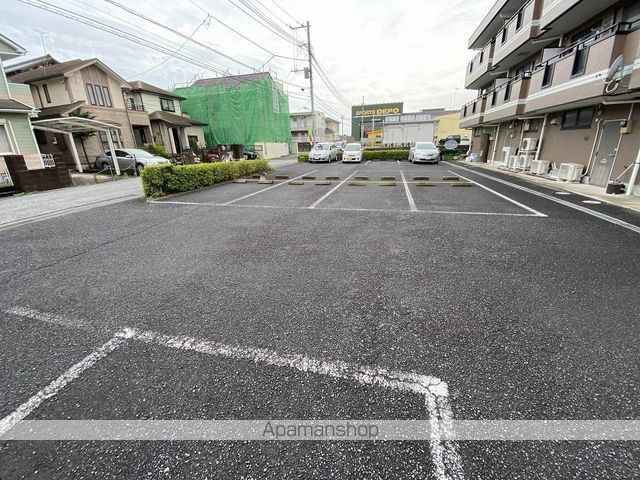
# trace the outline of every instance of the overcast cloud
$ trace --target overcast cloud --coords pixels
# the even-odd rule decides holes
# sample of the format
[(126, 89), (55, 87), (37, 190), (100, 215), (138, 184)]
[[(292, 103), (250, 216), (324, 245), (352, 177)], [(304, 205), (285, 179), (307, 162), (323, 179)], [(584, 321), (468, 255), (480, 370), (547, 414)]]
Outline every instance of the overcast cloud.
[[(495, 0), (413, 0), (407, 1), (377, 0), (351, 0), (314, 2), (297, 0), (276, 0), (277, 4), (300, 21), (310, 21), (312, 43), (316, 57), (327, 73), (350, 103), (361, 104), (363, 95), (366, 103), (404, 101), (406, 111), (438, 107), (456, 108), (475, 96), (473, 92), (462, 90), (466, 65), (474, 53), (467, 51), (467, 39)], [(165, 88), (187, 84), (197, 77), (217, 76), (214, 71), (181, 61), (114, 35), (14, 0), (5, 0), (0, 25), (0, 32), (27, 48), (29, 57), (44, 54), (40, 35), (34, 28), (45, 32), (46, 51), (59, 60), (98, 57), (127, 80), (143, 80)], [(239, 0), (153, 0), (117, 0), (122, 4), (189, 36), (207, 17), (200, 7), (241, 32), (265, 49), (282, 56), (297, 57), (298, 61), (276, 58), (266, 64), (277, 77), (297, 86), (285, 85), (286, 91), (297, 97), (308, 96), (307, 82), (302, 73), (291, 73), (307, 65), (303, 52), (259, 24), (231, 3), (243, 6)], [(143, 37), (175, 51), (186, 41), (177, 35), (152, 24), (103, 0), (46, 0), (51, 4)], [(212, 18), (203, 24), (192, 38), (254, 68), (258, 68), (270, 59), (270, 55), (226, 28)], [(189, 42), (178, 51), (233, 74), (251, 72), (249, 68)], [(316, 74), (315, 82), (319, 103), (316, 108), (332, 116), (345, 115), (345, 130), (349, 127), (350, 109), (339, 103)], [(294, 22), (271, 0), (250, 0), (253, 4), (278, 16), (283, 27)], [(308, 100), (290, 97), (290, 111), (310, 109)], [(298, 34), (301, 39), (305, 32), (299, 29)]]

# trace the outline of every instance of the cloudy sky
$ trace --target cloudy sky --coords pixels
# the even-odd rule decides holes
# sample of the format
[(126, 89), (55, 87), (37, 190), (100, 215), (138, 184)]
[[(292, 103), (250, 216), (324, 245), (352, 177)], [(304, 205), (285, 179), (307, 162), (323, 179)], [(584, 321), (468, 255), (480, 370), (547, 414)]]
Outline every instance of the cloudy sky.
[[(322, 2), (299, 0), (109, 0), (3, 0), (3, 14), (0, 18), (0, 32), (25, 47), (29, 56), (43, 55), (41, 31), (47, 52), (59, 60), (98, 57), (127, 80), (143, 80), (165, 88), (188, 84), (195, 78), (217, 76), (226, 71), (233, 74), (251, 72), (265, 64), (284, 84), (290, 96), (290, 111), (309, 110), (308, 82), (302, 73), (294, 73), (306, 65), (305, 53), (287, 38), (287, 31), (301, 39), (307, 34), (303, 30), (289, 30), (297, 21), (311, 23), (311, 38), (315, 57), (333, 84), (339, 99), (330, 91), (317, 73), (314, 77), (319, 109), (333, 117), (345, 115), (345, 130), (349, 128), (350, 109), (345, 105), (376, 102), (405, 101), (404, 111), (438, 107), (457, 108), (475, 95), (463, 89), (465, 67), (473, 55), (466, 47), (468, 37), (495, 0), (326, 0)], [(79, 16), (83, 23), (43, 10), (28, 4), (44, 5), (70, 16)], [(118, 34), (108, 33), (85, 24), (97, 22)], [(134, 42), (153, 42), (167, 53)], [(269, 29), (258, 21), (261, 15), (270, 19)], [(242, 33), (244, 38), (228, 28), (223, 23)], [(166, 54), (172, 52), (183, 58), (177, 59)], [(198, 45), (178, 33), (193, 38)]]

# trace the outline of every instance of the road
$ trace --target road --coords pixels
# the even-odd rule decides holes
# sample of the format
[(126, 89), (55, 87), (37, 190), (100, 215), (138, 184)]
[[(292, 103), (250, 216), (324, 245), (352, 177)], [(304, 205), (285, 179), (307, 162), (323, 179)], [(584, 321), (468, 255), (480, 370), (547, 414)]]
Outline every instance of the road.
[[(445, 162), (436, 166), (390, 162), (283, 165), (272, 174), (303, 180), (305, 184), (228, 183), (151, 202), (133, 200), (53, 218), (2, 231), (0, 361), (0, 430), (18, 419), (132, 420), (137, 419), (395, 419), (422, 420), (451, 413), (455, 419), (549, 420), (638, 419), (639, 265), (640, 215), (608, 205), (585, 204), (583, 198)], [(435, 445), (431, 442), (140, 442), (126, 441), (48, 442), (14, 441), (0, 445), (0, 478), (510, 478), (639, 478), (640, 447), (634, 442), (536, 442), (462, 441)], [(403, 389), (388, 378), (416, 379), (418, 374), (438, 388)], [(430, 407), (430, 399), (446, 400), (446, 407)], [(380, 177), (395, 177), (395, 184), (379, 185)], [(315, 184), (327, 177), (340, 177), (327, 185)]]

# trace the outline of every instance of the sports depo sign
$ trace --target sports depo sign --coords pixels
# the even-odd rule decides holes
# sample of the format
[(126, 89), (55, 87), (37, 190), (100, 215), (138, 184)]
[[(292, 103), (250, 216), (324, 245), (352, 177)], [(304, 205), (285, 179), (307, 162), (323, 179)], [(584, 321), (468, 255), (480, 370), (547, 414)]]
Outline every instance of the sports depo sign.
[(403, 113), (403, 102), (398, 103), (380, 104), (368, 105), (352, 106), (352, 117), (362, 117), (381, 116), (401, 114)]

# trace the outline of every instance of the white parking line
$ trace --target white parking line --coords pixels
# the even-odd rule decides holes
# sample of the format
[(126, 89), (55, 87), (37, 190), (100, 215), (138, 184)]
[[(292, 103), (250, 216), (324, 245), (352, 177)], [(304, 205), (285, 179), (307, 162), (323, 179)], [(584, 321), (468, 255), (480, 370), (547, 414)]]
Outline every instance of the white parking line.
[(313, 209), (338, 189), (346, 182), (357, 173), (357, 170), (343, 180), (336, 186), (333, 188), (310, 206), (307, 208), (312, 209)]
[(463, 179), (468, 181), (501, 198), (532, 213), (538, 217), (546, 217), (548, 216), (538, 211), (504, 195), (486, 186), (454, 172), (449, 170), (449, 173), (456, 175)]
[(562, 205), (579, 211), (616, 225), (623, 227), (636, 233), (640, 233), (640, 227), (599, 212), (590, 209), (546, 194), (505, 180), (475, 171), (460, 165), (450, 164), (454, 167), (470, 171), (474, 174), (509, 186), (546, 199)]
[[(464, 475), (456, 441), (446, 440), (452, 437), (452, 423), (453, 417), (448, 399), (448, 384), (436, 377), (350, 363), (342, 361), (330, 361), (309, 357), (303, 354), (282, 354), (268, 349), (229, 345), (188, 336), (166, 335), (158, 332), (124, 328), (98, 349), (73, 366), (23, 404), (14, 412), (0, 421), (0, 437), (40, 406), (44, 400), (54, 395), (90, 367), (130, 339), (170, 348), (237, 360), (247, 360), (257, 364), (262, 364), (293, 369), (302, 372), (355, 381), (360, 384), (422, 395), (432, 428), (430, 440), (431, 460), (438, 480), (462, 480)], [(76, 321), (26, 308), (16, 307), (6, 311), (27, 318), (68, 325), (74, 325)]]
[(319, 170), (315, 170), (311, 171), (298, 176), (265, 188), (260, 190), (226, 202), (222, 205), (230, 205), (236, 202), (253, 196), (278, 187), (290, 181), (298, 179), (316, 172)]
[(415, 202), (410, 191), (408, 184), (403, 171), (400, 171), (402, 180), (410, 207), (411, 211), (417, 211), (417, 206), (416, 208)]
[(53, 381), (34, 395), (21, 405), (12, 413), (0, 420), (0, 437), (8, 431), (20, 421), (25, 418), (41, 405), (43, 401), (55, 395), (68, 384), (79, 377), (83, 372), (91, 367), (119, 347), (129, 338), (129, 334), (122, 332), (117, 332), (111, 339), (80, 361), (72, 366)]

